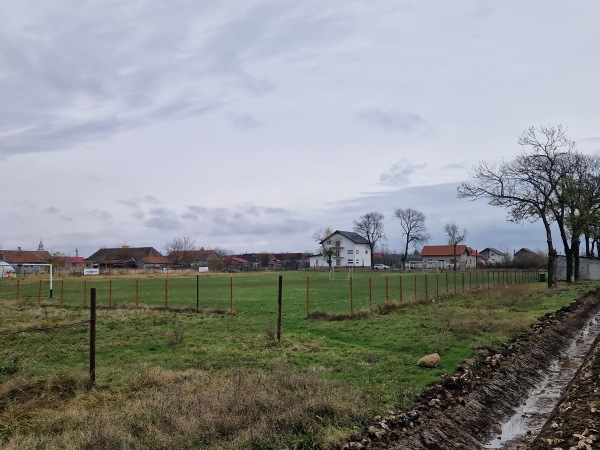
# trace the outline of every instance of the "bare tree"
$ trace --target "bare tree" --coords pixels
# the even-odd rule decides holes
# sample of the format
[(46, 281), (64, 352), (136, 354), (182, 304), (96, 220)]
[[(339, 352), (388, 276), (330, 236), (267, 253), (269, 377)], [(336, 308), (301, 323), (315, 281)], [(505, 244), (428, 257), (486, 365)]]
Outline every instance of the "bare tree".
[(403, 231), (403, 235), (405, 238), (405, 246), (402, 258), (402, 268), (405, 269), (405, 268), (409, 245), (412, 244), (414, 248), (425, 243), (430, 239), (430, 235), (425, 224), (425, 215), (421, 212), (411, 208), (404, 209), (398, 208), (394, 212), (394, 217), (400, 221), (400, 225)]
[(467, 229), (460, 230), (458, 225), (453, 222), (445, 225), (444, 230), (448, 238), (448, 244), (453, 246), (454, 266), (454, 271), (458, 270), (457, 269), (457, 256), (456, 251), (457, 245), (465, 241), (468, 234)]
[(534, 222), (540, 219), (544, 226), (548, 251), (548, 287), (557, 287), (556, 266), (557, 253), (553, 243), (551, 224), (555, 219), (552, 209), (555, 205), (557, 188), (566, 176), (564, 160), (573, 148), (573, 142), (567, 138), (565, 129), (561, 126), (550, 126), (530, 127), (519, 136), (518, 142), (523, 150), (511, 161), (498, 165), (481, 162), (469, 171), (475, 183), (462, 183), (457, 190), (459, 198), (486, 199), (490, 205), (502, 207), (508, 210), (508, 221), (519, 223), (526, 220)]
[(333, 252), (334, 252), (332, 244), (327, 242), (327, 238), (332, 235), (334, 231), (333, 231), (331, 227), (327, 226), (321, 228), (313, 233), (312, 237), (320, 246), (319, 250), (328, 264), (331, 270)]
[(192, 252), (198, 249), (195, 241), (188, 237), (175, 237), (166, 243), (164, 247), (166, 253), (170, 258), (173, 265), (188, 265), (192, 263), (194, 256)]
[(565, 160), (566, 167), (563, 169), (566, 175), (559, 184), (557, 191), (557, 200), (552, 206), (552, 211), (557, 224), (563, 244), (566, 260), (566, 278), (568, 282), (580, 280), (579, 267), (579, 252), (581, 241), (581, 237), (597, 219), (597, 215), (600, 210), (600, 158), (575, 152), (568, 154)]
[(211, 271), (221, 271), (225, 270), (226, 266), (227, 266), (228, 260), (233, 254), (233, 250), (217, 247), (213, 249), (215, 257), (206, 262), (208, 266)]
[(354, 231), (365, 239), (368, 243), (371, 253), (371, 267), (373, 267), (374, 263), (373, 255), (374, 249), (378, 242), (385, 240), (384, 227), (383, 223), (384, 215), (378, 212), (371, 212), (361, 216), (353, 222), (354, 224)]

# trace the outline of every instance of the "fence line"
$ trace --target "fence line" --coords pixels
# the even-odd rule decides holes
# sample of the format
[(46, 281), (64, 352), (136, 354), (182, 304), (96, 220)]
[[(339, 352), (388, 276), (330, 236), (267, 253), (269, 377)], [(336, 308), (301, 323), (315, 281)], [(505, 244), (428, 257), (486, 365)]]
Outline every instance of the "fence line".
[[(344, 299), (352, 302), (351, 315), (358, 309), (371, 307), (375, 304), (383, 302), (388, 303), (396, 299), (401, 303), (407, 301), (429, 300), (445, 295), (464, 293), (475, 290), (511, 284), (537, 281), (537, 271), (478, 271), (473, 272), (419, 273), (390, 273), (382, 274), (365, 272), (352, 276), (352, 293), (345, 280), (333, 282), (320, 277), (318, 273), (304, 279), (299, 277), (287, 283), (286, 298), (306, 302), (306, 317), (315, 311), (343, 312)], [(77, 297), (82, 298), (83, 308), (88, 308), (88, 290), (91, 285), (97, 289), (99, 307), (109, 307), (160, 308), (160, 290), (164, 293), (163, 309), (228, 310), (231, 314), (250, 297), (258, 295), (258, 289), (265, 288), (271, 278), (263, 275), (260, 279), (252, 279), (243, 274), (236, 277), (232, 276), (160, 277), (141, 279), (112, 279), (61, 280), (59, 305), (64, 306), (77, 306)], [(39, 306), (57, 305), (57, 300), (41, 296), (43, 280), (37, 280), (28, 284), (18, 279), (11, 284), (5, 280), (0, 291), (0, 298), (11, 298), (11, 285), (15, 286), (17, 300), (36, 299)], [(398, 283), (391, 282), (397, 275)]]

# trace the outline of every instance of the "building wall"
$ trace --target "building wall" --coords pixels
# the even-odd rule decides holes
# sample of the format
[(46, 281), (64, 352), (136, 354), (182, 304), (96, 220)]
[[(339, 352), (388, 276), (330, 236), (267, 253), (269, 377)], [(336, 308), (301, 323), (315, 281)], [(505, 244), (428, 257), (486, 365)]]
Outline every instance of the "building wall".
[[(585, 280), (600, 280), (600, 260), (580, 257), (580, 279)], [(559, 255), (557, 260), (558, 278), (560, 280), (566, 280), (566, 256)]]
[[(335, 253), (332, 258), (332, 266), (339, 267), (371, 267), (371, 254), (369, 246), (365, 244), (357, 244), (340, 234), (334, 234), (329, 239), (335, 247), (335, 241), (339, 241), (339, 248), (334, 249)], [(310, 267), (319, 267), (328, 266), (326, 259), (322, 257), (311, 256), (310, 261)]]

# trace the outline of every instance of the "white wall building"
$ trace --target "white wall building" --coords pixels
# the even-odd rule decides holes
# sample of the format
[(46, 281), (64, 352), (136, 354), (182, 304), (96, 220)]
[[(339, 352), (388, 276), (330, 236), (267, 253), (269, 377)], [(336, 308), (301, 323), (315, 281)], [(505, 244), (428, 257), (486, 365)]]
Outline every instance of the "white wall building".
[[(333, 267), (371, 267), (371, 251), (367, 240), (354, 232), (336, 230), (336, 231), (319, 243), (324, 247), (331, 250), (332, 254), (331, 262)], [(310, 267), (328, 267), (329, 265), (325, 257), (322, 255), (314, 255), (310, 257)]]

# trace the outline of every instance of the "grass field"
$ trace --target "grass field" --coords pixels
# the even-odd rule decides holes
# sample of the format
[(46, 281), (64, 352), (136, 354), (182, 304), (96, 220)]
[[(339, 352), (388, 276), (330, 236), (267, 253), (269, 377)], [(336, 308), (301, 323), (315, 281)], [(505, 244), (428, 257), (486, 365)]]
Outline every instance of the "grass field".
[[(56, 326), (88, 320), (89, 312), (84, 306), (83, 279), (65, 279), (61, 304), (57, 288), (63, 280), (54, 280), (54, 298), (39, 295), (39, 279), (21, 280), (18, 301), (14, 281), (0, 285), (0, 443), (7, 448), (322, 448), (353, 432), (375, 414), (407, 405), (427, 384), (455, 370), (457, 365), (483, 347), (497, 347), (514, 335), (524, 331), (541, 315), (560, 308), (598, 285), (579, 284), (548, 292), (543, 283), (509, 284), (487, 288), (486, 275), (466, 276), (464, 294), (461, 274), (458, 279), (457, 295), (441, 296), (446, 292), (445, 275), (429, 277), (426, 291), (424, 277), (403, 276), (403, 298), (401, 303), (399, 274), (355, 273), (352, 280), (353, 317), (351, 313), (349, 280), (329, 281), (326, 274), (286, 272), (283, 276), (282, 340), (276, 341), (278, 273), (169, 277), (123, 278), (86, 280), (86, 289), (96, 288), (98, 302), (96, 387), (87, 390), (89, 332), (86, 322), (56, 329)], [(438, 369), (425, 369), (415, 366), (421, 355), (438, 351), (443, 361)], [(40, 328), (44, 331), (13, 334), (19, 330)], [(196, 310), (196, 284), (198, 280), (200, 309)], [(414, 301), (415, 282), (419, 300), (428, 295), (429, 301)], [(311, 315), (307, 318), (307, 289)], [(169, 309), (164, 308), (166, 291)], [(135, 309), (137, 280), (138, 305)]]

